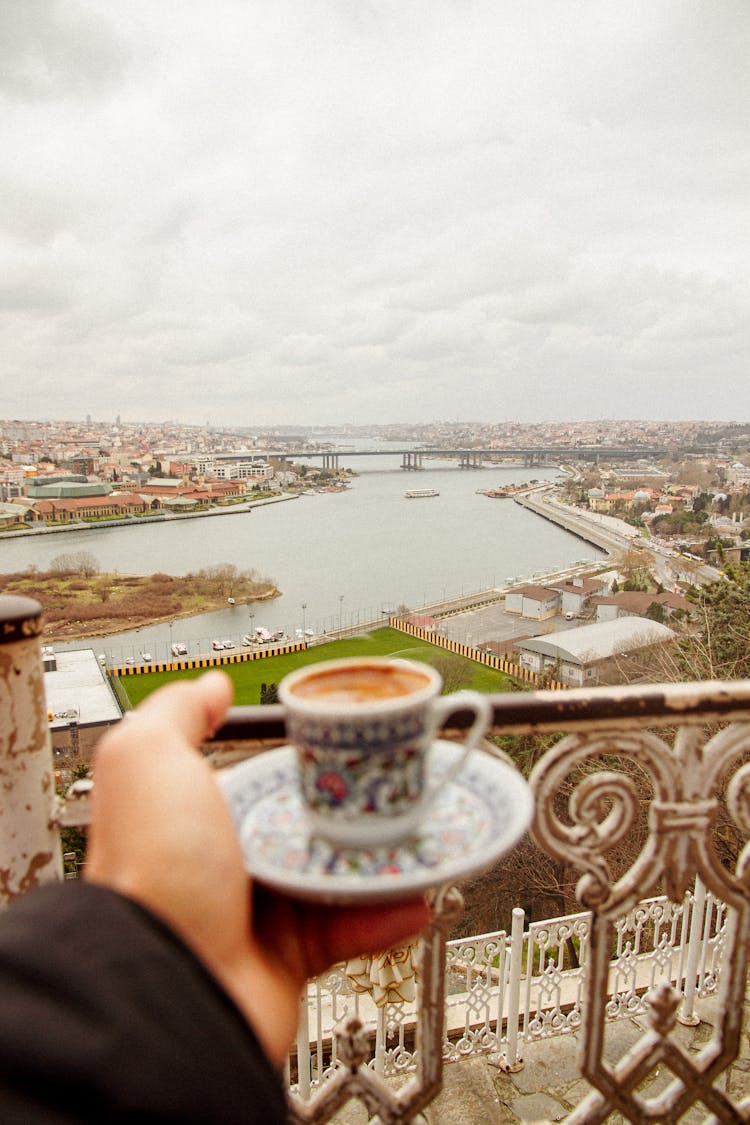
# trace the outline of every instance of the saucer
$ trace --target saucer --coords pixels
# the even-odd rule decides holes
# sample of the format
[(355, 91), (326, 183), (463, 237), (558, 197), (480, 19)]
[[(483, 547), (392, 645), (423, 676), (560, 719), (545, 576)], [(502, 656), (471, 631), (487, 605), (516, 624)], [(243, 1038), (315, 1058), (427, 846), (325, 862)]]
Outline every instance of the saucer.
[(309, 831), (300, 794), (295, 750), (289, 745), (238, 764), (218, 776), (239, 834), (247, 870), (256, 880), (296, 898), (329, 903), (383, 902), (417, 896), (428, 888), (456, 882), (489, 867), (516, 842), (527, 829), (532, 815), (532, 796), (524, 777), (509, 765), (481, 750), (474, 750), (456, 777), (445, 785), (440, 782), (463, 751), (462, 745), (436, 740), (429, 753), (428, 783), (437, 785), (438, 793), (413, 837), (402, 843), (356, 848), (330, 844)]

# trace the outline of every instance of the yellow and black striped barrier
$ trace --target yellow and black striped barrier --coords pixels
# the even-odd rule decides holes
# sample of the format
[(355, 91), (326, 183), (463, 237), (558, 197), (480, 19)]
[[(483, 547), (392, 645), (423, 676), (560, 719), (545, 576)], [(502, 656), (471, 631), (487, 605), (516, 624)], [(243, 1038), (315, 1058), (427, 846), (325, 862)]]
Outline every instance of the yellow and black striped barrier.
[(524, 668), (494, 653), (452, 640), (421, 626), (416, 625), (397, 617), (392, 617), (388, 620), (390, 626), (407, 634), (492, 668), (508, 675), (517, 680), (553, 690), (564, 690), (566, 685), (556, 680), (550, 680), (529, 669)]
[(302, 651), (308, 647), (306, 641), (296, 641), (288, 644), (232, 653), (231, 654), (201, 657), (191, 657), (156, 663), (125, 665), (109, 669), (110, 676), (128, 676), (164, 672), (207, 669), (220, 666), (257, 660)]

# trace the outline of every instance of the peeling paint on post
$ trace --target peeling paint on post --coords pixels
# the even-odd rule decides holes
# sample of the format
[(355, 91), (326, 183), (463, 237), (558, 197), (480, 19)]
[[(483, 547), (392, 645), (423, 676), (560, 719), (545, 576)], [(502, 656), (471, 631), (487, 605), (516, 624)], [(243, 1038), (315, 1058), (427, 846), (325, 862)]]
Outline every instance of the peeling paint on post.
[(4, 907), (19, 895), (42, 883), (62, 879), (62, 860), (58, 834), (52, 824), (54, 793), (54, 775), (40, 652), (41, 606), (32, 599), (0, 596), (0, 907)]

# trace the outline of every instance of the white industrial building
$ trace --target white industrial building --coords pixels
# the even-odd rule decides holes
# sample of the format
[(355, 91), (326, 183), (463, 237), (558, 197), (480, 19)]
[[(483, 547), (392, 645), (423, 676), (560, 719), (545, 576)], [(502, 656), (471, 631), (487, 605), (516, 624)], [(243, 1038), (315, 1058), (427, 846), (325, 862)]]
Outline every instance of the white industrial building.
[(571, 686), (584, 686), (594, 684), (599, 680), (604, 666), (619, 657), (627, 656), (644, 649), (671, 641), (675, 636), (674, 632), (662, 624), (644, 618), (623, 617), (614, 620), (588, 625), (522, 641), (518, 644), (520, 665), (542, 675), (548, 672), (554, 679)]

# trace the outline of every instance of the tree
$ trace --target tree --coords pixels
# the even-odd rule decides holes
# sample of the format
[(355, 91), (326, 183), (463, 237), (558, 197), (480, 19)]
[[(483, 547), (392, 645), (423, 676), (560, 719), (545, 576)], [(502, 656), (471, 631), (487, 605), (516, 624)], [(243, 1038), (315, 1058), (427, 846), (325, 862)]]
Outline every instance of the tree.
[(658, 623), (664, 623), (665, 619), (665, 613), (663, 605), (659, 602), (653, 601), (648, 607), (645, 614), (645, 617)]
[(680, 657), (686, 672), (694, 672), (688, 678), (725, 679), (737, 679), (750, 677), (750, 563), (727, 566), (725, 577), (705, 587), (699, 595), (700, 626), (694, 635), (681, 642)]
[(430, 662), (443, 680), (442, 694), (450, 694), (467, 687), (472, 683), (475, 672), (473, 663), (465, 657), (446, 651), (433, 657)]
[(65, 572), (70, 572), (86, 578), (90, 578), (99, 573), (100, 567), (99, 562), (91, 552), (83, 550), (78, 552), (60, 554), (52, 558), (49, 565), (51, 571), (60, 573)]
[(616, 561), (617, 567), (624, 579), (622, 588), (627, 591), (640, 590), (647, 590), (651, 581), (651, 566), (652, 560), (649, 552), (632, 548), (623, 553)]
[[(727, 566), (725, 576), (695, 592), (692, 620), (673, 644), (656, 648), (645, 654), (642, 662), (628, 677), (629, 682), (674, 682), (704, 680), (741, 679), (750, 677), (750, 563)], [(677, 625), (677, 618), (673, 612), (669, 622), (670, 627)]]

